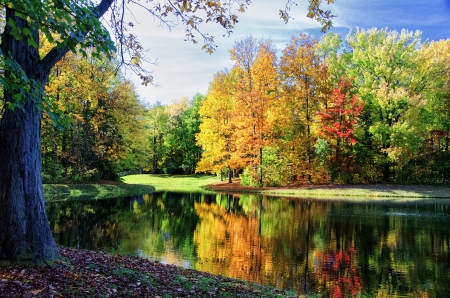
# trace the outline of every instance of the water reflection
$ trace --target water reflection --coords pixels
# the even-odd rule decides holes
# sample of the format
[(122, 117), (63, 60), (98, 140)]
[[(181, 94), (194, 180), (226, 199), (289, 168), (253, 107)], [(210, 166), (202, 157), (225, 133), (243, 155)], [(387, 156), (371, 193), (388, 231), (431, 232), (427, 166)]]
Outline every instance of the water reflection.
[(361, 293), (367, 296), (388, 297), (450, 297), (450, 290), (446, 288), (450, 280), (449, 233), (450, 213), (448, 201), (409, 204), (375, 203), (370, 204), (283, 198), (274, 198), (250, 195), (211, 195), (168, 193), (156, 193), (128, 198), (119, 198), (98, 200), (50, 202), (47, 206), (55, 239), (59, 245), (106, 251), (112, 253), (131, 254), (226, 276), (249, 280), (295, 290), (298, 294), (319, 293), (334, 297), (346, 297)]

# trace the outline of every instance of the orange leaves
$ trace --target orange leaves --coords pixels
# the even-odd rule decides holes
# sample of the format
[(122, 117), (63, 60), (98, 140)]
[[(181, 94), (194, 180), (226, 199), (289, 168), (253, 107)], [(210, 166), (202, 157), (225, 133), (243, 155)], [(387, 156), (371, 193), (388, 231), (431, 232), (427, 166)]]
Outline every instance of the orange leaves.
[[(227, 163), (210, 161), (209, 164), (224, 167), (229, 164), (234, 167), (243, 168), (250, 165), (261, 166), (261, 158), (260, 149), (272, 146), (290, 158), (285, 161), (290, 165), (304, 165), (303, 159), (311, 160), (313, 135), (318, 135), (313, 127), (315, 114), (326, 105), (326, 95), (329, 91), (327, 69), (315, 52), (316, 41), (311, 41), (305, 34), (292, 39), (292, 43), (287, 46), (280, 61), (278, 61), (274, 44), (269, 40), (259, 41), (251, 37), (236, 42), (229, 54), (235, 65), (229, 74), (217, 74), (211, 84), (207, 98), (203, 104), (201, 116), (203, 121), (198, 139), (204, 151), (203, 158), (213, 158), (211, 152), (215, 150), (228, 152), (229, 155), (214, 154), (226, 159)], [(220, 149), (220, 138), (226, 138), (225, 147)], [(218, 121), (219, 116), (223, 116), (224, 124)], [(226, 135), (218, 132), (225, 127)], [(206, 138), (210, 138), (210, 146), (206, 145)], [(225, 109), (221, 108), (228, 103), (232, 103)], [(201, 162), (202, 166), (209, 163)]]

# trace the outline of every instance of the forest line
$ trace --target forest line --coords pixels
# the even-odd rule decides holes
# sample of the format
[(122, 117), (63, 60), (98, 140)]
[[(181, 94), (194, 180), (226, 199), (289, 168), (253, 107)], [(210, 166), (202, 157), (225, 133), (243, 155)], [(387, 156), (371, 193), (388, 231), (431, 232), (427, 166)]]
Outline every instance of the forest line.
[[(46, 90), (51, 103), (63, 111), (58, 114), (47, 113), (42, 122), (43, 181), (77, 181), (102, 178), (115, 180), (117, 173), (130, 170), (169, 174), (203, 172), (241, 175), (244, 185), (285, 185), (292, 182), (321, 184), (333, 182), (356, 183), (377, 183), (382, 182), (448, 184), (448, 134), (450, 127), (449, 40), (421, 42), (420, 32), (398, 32), (385, 29), (355, 29), (344, 39), (333, 33), (327, 33), (318, 41), (304, 34), (292, 37), (291, 42), (280, 52), (271, 40), (257, 40), (251, 37), (238, 41), (230, 51), (233, 68), (215, 73), (206, 95), (198, 94), (191, 99), (181, 98), (168, 105), (144, 106), (128, 80), (115, 71), (114, 62), (106, 59), (100, 60), (69, 54), (54, 68)], [(57, 118), (71, 118), (58, 129), (53, 125)]]

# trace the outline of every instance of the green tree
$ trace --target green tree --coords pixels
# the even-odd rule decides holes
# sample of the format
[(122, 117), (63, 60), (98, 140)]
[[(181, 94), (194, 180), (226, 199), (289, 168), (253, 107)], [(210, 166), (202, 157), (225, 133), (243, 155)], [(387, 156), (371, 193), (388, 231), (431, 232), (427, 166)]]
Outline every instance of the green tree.
[(417, 65), (411, 87), (412, 93), (419, 97), (419, 103), (411, 112), (406, 115), (413, 122), (417, 132), (422, 136), (418, 151), (411, 159), (406, 161), (398, 178), (402, 182), (411, 181), (410, 177), (414, 177), (416, 182), (425, 183), (448, 183), (450, 176), (450, 169), (447, 162), (450, 155), (449, 150), (450, 116), (450, 79), (449, 75), (450, 67), (450, 40), (441, 40), (424, 43), (416, 53)]
[(168, 130), (168, 123), (170, 115), (169, 116), (168, 107), (157, 102), (156, 104), (150, 107), (147, 116), (147, 124), (149, 132), (150, 138), (149, 140), (151, 149), (150, 149), (152, 157), (152, 172), (155, 174), (162, 170), (162, 164), (164, 156), (166, 155), (164, 146), (163, 145), (164, 136)]
[(418, 105), (419, 97), (411, 91), (415, 71), (417, 67), (416, 57), (416, 51), (420, 45), (420, 32), (409, 32), (405, 30), (398, 32), (385, 29), (372, 29), (368, 30), (358, 29), (353, 31), (347, 36), (346, 41), (351, 53), (351, 57), (349, 63), (348, 76), (354, 77), (354, 82), (360, 97), (364, 103), (364, 110), (361, 116), (361, 122), (365, 129), (365, 136), (361, 138), (366, 140), (365, 144), (374, 154), (371, 158), (373, 163), (378, 166), (382, 173), (384, 181), (390, 181), (392, 177), (392, 167), (400, 163), (400, 158), (408, 156), (410, 151), (416, 150), (417, 146), (405, 148), (404, 145), (419, 144), (418, 133), (414, 128), (413, 124), (405, 118), (406, 113), (412, 108)]
[(183, 162), (181, 166), (185, 174), (193, 174), (198, 163), (201, 157), (201, 147), (197, 145), (196, 140), (196, 136), (200, 131), (199, 127), (201, 122), (199, 112), (202, 102), (206, 97), (200, 94), (196, 94), (191, 100), (189, 104), (188, 108), (182, 115), (182, 126), (178, 128), (177, 134), (179, 135), (180, 142), (179, 147), (181, 152), (183, 156)]
[[(53, 67), (67, 52), (78, 50), (85, 53), (87, 48), (93, 47), (97, 56), (101, 52), (110, 53), (115, 49), (107, 30), (101, 25), (100, 20), (111, 7), (112, 29), (119, 41), (119, 48), (123, 63), (128, 65), (138, 73), (145, 83), (151, 82), (153, 78), (141, 69), (142, 48), (133, 34), (126, 35), (125, 8), (125, 1), (102, 0), (96, 5), (90, 1), (50, 0), (39, 1), (38, 0), (5, 2), (1, 4), (5, 11), (5, 24), (1, 37), (1, 66), (4, 71), (1, 81), (4, 89), (4, 108), (0, 128), (0, 170), (6, 178), (0, 179), (0, 224), (3, 228), (0, 238), (0, 259), (13, 259), (26, 255), (31, 256), (34, 260), (53, 259), (58, 256), (58, 251), (49, 229), (42, 189), (41, 167), (40, 124), (42, 113), (43, 89)], [(208, 1), (148, 2), (144, 4), (137, 2), (127, 2), (144, 8), (165, 24), (170, 24), (170, 16), (180, 17), (187, 27), (187, 38), (194, 41), (193, 31), (199, 30), (199, 26), (204, 20), (198, 16), (197, 10), (203, 11), (206, 16), (205, 21), (217, 22), (230, 33), (238, 18), (232, 11), (236, 4), (243, 11), (250, 1), (239, 0), (231, 1)], [(310, 16), (326, 23), (332, 16), (319, 8), (320, 1), (310, 1)], [(55, 46), (46, 53), (39, 53), (41, 31)], [(213, 37), (203, 34), (206, 51), (212, 52), (214, 48)], [(287, 11), (280, 15), (288, 20)]]
[[(167, 131), (164, 137), (165, 154), (163, 157), (163, 168), (164, 172), (169, 174), (184, 173), (191, 173), (195, 168), (195, 160), (198, 155), (199, 148), (196, 147), (195, 138), (195, 133), (197, 132), (199, 123), (195, 119), (195, 112), (193, 109), (193, 102), (186, 97), (173, 101), (168, 107), (169, 116), (167, 126)], [(194, 118), (190, 120), (189, 116), (193, 116)]]

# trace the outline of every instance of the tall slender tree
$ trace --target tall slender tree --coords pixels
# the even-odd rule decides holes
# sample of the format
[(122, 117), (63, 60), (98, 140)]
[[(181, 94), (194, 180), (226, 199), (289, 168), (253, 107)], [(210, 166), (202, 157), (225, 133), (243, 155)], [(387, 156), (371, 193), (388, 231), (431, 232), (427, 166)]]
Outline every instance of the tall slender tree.
[(203, 101), (199, 111), (199, 115), (201, 119), (200, 130), (196, 136), (197, 144), (202, 147), (202, 156), (196, 168), (196, 172), (203, 172), (222, 173), (227, 169), (229, 176), (229, 181), (231, 184), (231, 171), (242, 166), (242, 161), (237, 154), (235, 137), (236, 125), (234, 118), (235, 109), (234, 88), (236, 73), (223, 71), (215, 74), (214, 78), (210, 85), (207, 96)]
[(309, 36), (304, 34), (299, 34), (299, 36), (292, 37), (291, 42), (283, 51), (280, 63), (280, 70), (282, 83), (281, 102), (278, 109), (283, 109), (286, 116), (284, 127), (280, 128), (282, 132), (284, 146), (293, 153), (293, 162), (296, 166), (297, 178), (304, 177), (310, 182), (312, 178), (313, 148), (314, 141), (317, 137), (317, 132), (314, 127), (316, 113), (324, 109), (327, 105), (328, 94), (330, 93), (327, 67), (324, 63), (322, 58), (317, 54), (316, 50), (317, 40), (311, 40)]

